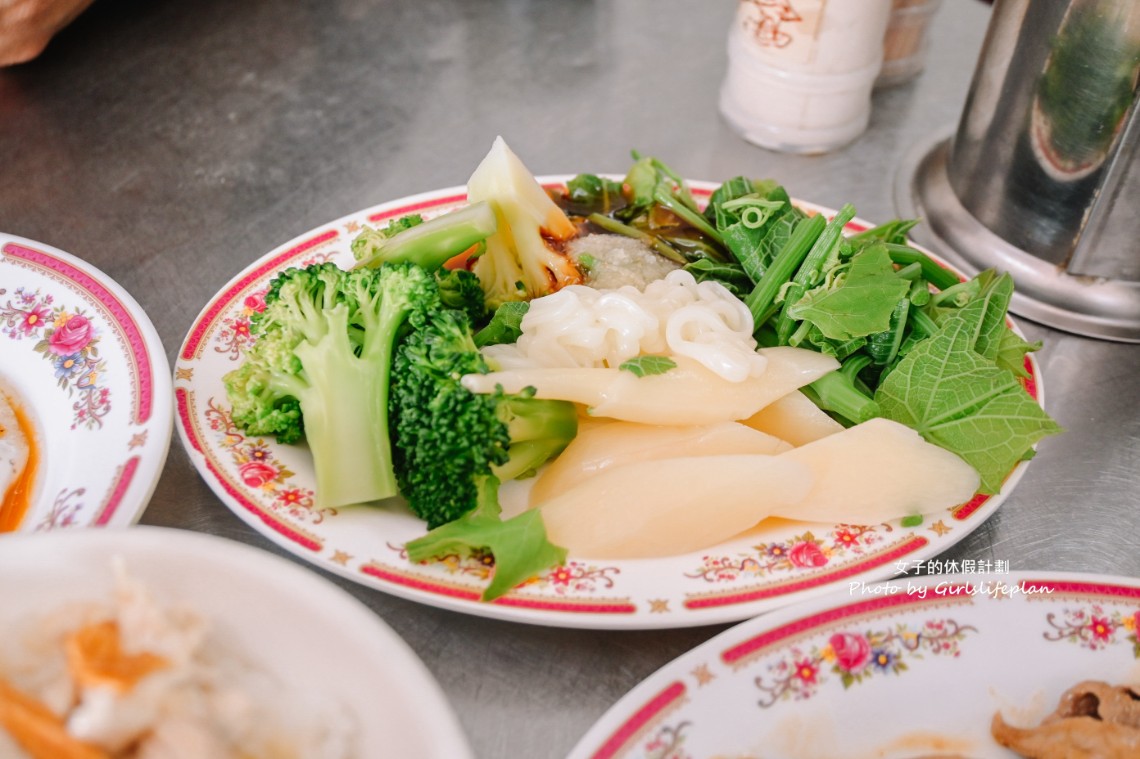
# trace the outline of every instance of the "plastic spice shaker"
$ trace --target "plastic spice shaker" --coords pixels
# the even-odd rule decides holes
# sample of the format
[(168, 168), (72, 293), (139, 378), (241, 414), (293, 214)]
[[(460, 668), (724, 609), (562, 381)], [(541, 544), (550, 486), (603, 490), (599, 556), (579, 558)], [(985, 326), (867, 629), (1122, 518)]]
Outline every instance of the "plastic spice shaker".
[(849, 143), (865, 131), (870, 117), (872, 89), (883, 59), (883, 43), (891, 8), (891, 0), (741, 0), (728, 36), (728, 65), (720, 96), (720, 111), (730, 126), (750, 142), (774, 150), (802, 153), (824, 153)]

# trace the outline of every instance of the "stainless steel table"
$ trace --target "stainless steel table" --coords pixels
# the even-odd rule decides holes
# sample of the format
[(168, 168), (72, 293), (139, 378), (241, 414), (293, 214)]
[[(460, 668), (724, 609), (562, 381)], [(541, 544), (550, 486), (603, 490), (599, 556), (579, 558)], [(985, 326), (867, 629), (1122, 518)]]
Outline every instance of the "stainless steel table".
[[(952, 127), (960, 113), (990, 9), (976, 0), (946, 2), (936, 17), (926, 73), (913, 83), (876, 93), (870, 130), (849, 148), (817, 158), (776, 154), (747, 145), (725, 126), (715, 108), (733, 2), (701, 0), (468, 0), (243, 0), (99, 0), (37, 62), (0, 72), (0, 229), (62, 248), (93, 262), (133, 293), (154, 320), (171, 360), (198, 310), (230, 277), (261, 254), (310, 228), (367, 205), (415, 192), (462, 183), (499, 133), (536, 173), (625, 171), (631, 147), (662, 157), (691, 178), (723, 179), (739, 173), (780, 178), (795, 195), (834, 207), (851, 200), (865, 219), (883, 220), (897, 216), (893, 186), (907, 152)], [(1140, 574), (1140, 347), (1082, 339), (1026, 323), (1029, 336), (1046, 340), (1040, 359), (1049, 409), (1068, 431), (1046, 443), (1013, 496), (985, 525), (953, 550), (951, 558), (1005, 560), (1013, 568)], [(620, 695), (663, 664), (722, 630), (722, 626), (655, 632), (591, 632), (509, 624), (428, 608), (332, 578), (381, 616), (409, 642), (445, 688), (479, 757), (561, 757)], [(279, 551), (228, 511), (200, 479), (177, 440), (143, 522), (210, 533)]]

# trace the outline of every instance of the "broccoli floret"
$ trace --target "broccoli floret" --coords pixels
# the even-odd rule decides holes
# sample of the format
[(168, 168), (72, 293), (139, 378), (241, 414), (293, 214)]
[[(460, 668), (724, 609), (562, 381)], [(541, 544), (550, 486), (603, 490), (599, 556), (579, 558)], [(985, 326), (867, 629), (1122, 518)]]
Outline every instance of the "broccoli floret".
[(477, 277), (472, 273), (463, 269), (440, 270), (437, 274), (441, 299), (444, 306), (464, 313), (475, 327), (481, 326), (487, 319), (487, 310), (484, 293)]
[(389, 441), (388, 406), (389, 381), (394, 344), (412, 310), (438, 304), (438, 287), (432, 273), (410, 264), (389, 265), (376, 269), (343, 270), (331, 263), (287, 269), (274, 279), (266, 297), (266, 307), (251, 326), (256, 338), (242, 365), (224, 377), (235, 425), (251, 434), (275, 434), (283, 442), (297, 441), (302, 431), (311, 451), (316, 477), (316, 501), (322, 506), (333, 507), (384, 499), (398, 494)]
[(496, 393), (478, 395), (465, 389), (460, 381), (464, 374), (488, 372), (488, 367), (476, 347), (468, 319), (459, 311), (439, 309), (432, 311), (418, 311), (409, 319), (413, 329), (397, 350), (393, 364), (390, 416), (393, 430), (393, 458), (401, 492), (414, 512), (432, 528), (453, 521), (476, 507), (480, 487), (489, 475), (505, 480), (527, 474), (558, 453), (571, 441), (577, 430), (576, 411), (572, 403)]
[(569, 240), (577, 234), (577, 228), (554, 202), (500, 136), (467, 182), (469, 202), (490, 202), (498, 219), (498, 231), (486, 239), (486, 250), (476, 259), (472, 269), (481, 281), (490, 307), (494, 308), (506, 301), (525, 300), (549, 294), (567, 285), (581, 283), (582, 275), (571, 258), (551, 245)]
[(414, 263), (433, 271), (439, 269), (449, 260), (480, 244), (497, 230), (496, 216), (489, 203), (474, 203), (425, 221), (417, 213), (392, 221), (384, 230), (366, 226), (350, 245), (357, 262), (357, 267), (375, 267), (385, 263)]

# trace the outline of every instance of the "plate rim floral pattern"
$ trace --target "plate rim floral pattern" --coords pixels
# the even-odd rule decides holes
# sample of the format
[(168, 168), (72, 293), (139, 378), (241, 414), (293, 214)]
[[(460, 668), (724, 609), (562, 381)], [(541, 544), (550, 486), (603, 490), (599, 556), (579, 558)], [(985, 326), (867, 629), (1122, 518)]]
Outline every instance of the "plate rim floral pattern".
[[(16, 532), (44, 531), (63, 528), (120, 526), (137, 523), (149, 502), (165, 464), (172, 436), (173, 402), (167, 358), (160, 338), (145, 311), (125, 289), (94, 265), (50, 245), (0, 231), (0, 271), (13, 272), (0, 280), (0, 337), (7, 355), (16, 357), (16, 372), (37, 378), (14, 383), (35, 388), (36, 399), (22, 398), (30, 405), (71, 404), (71, 431), (42, 429), (44, 454), (65, 451), (67, 456), (55, 456), (38, 475), (37, 497)], [(51, 415), (41, 407), (32, 414), (38, 418)], [(98, 447), (100, 459), (94, 462), (88, 454)], [(107, 451), (108, 447), (122, 445), (122, 451)], [(65, 458), (67, 467), (54, 466)]]
[[(764, 743), (773, 736), (756, 727), (769, 716), (773, 735), (781, 728), (776, 719), (798, 708), (794, 704), (816, 699), (842, 724), (843, 694), (859, 695), (863, 677), (875, 677), (878, 668), (891, 690), (908, 678), (935, 679), (919, 660), (911, 671), (900, 656), (878, 665), (863, 630), (882, 631), (901, 637), (913, 635), (912, 652), (923, 644), (939, 646), (928, 658), (984, 655), (987, 629), (994, 640), (998, 627), (1057, 648), (1054, 662), (1077, 649), (1091, 655), (1112, 648), (1118, 658), (1140, 662), (1140, 578), (1071, 572), (1016, 571), (1007, 573), (932, 575), (874, 584), (877, 593), (849, 588), (742, 622), (672, 660), (636, 685), (609, 708), (578, 741), (566, 759), (689, 759), (684, 747), (687, 732), (703, 720), (711, 733), (724, 733), (738, 743)], [(852, 755), (896, 756), (938, 753), (935, 746), (912, 747), (903, 752), (889, 753), (892, 725), (912, 717), (907, 704), (892, 699), (892, 719), (877, 726), (876, 746), (851, 745)], [(716, 716), (736, 694), (709, 684), (740, 677), (758, 708), (752, 734), (743, 735), (738, 714), (716, 723)], [(808, 683), (809, 691), (773, 696), (773, 677)], [(989, 722), (957, 727), (983, 745), (988, 741)], [(1008, 641), (998, 638), (999, 655), (1017, 660), (1020, 647), (1010, 649)], [(1061, 693), (1041, 694), (1041, 716), (1052, 709)], [(1115, 685), (1130, 678), (1115, 659), (1105, 672), (1116, 672)], [(1097, 676), (1075, 671), (1066, 681), (1070, 685)], [(725, 745), (715, 749), (735, 757), (736, 747)], [(1132, 685), (1140, 684), (1140, 669), (1132, 668)], [(803, 650), (814, 641), (813, 656)], [(986, 688), (972, 697), (986, 698)]]
[[(248, 337), (248, 317), (258, 308), (270, 275), (285, 266), (327, 260), (352, 261), (347, 246), (363, 224), (375, 224), (407, 213), (449, 210), (465, 202), (465, 187), (459, 186), (426, 192), (371, 206), (303, 233), (254, 260), (231, 279), (209, 300), (193, 323), (177, 355), (174, 376), (176, 428), (196, 468), (223, 503), (257, 531), (300, 558), (359, 583), (415, 601), (476, 615), (545, 625), (605, 629), (652, 629), (735, 622), (794, 601), (823, 594), (846, 579), (882, 580), (900, 573), (901, 562), (931, 558), (965, 537), (994, 512), (1022, 476), (1029, 461), (1012, 469), (999, 495), (980, 496), (914, 528), (895, 523), (868, 527), (853, 544), (846, 525), (814, 525), (818, 550), (788, 550), (789, 557), (762, 583), (749, 582), (756, 572), (729, 577), (722, 571), (700, 579), (709, 561), (719, 561), (715, 550), (665, 559), (580, 563), (547, 573), (490, 604), (478, 600), (488, 569), (480, 557), (411, 566), (402, 557), (402, 541), (415, 536), (401, 523), (402, 540), (382, 529), (374, 547), (353, 551), (332, 534), (345, 516), (314, 511), (311, 489), (291, 478), (298, 462), (282, 459), (289, 447), (249, 442), (228, 421), (220, 377), (237, 360)], [(1026, 360), (1028, 392), (1043, 404), (1040, 372), (1032, 354)], [(717, 184), (691, 180), (694, 196), (707, 197)], [(563, 185), (570, 175), (538, 177), (546, 187)], [(399, 517), (382, 510), (369, 523), (394, 524)], [(832, 215), (834, 210), (797, 199), (803, 209)], [(854, 232), (872, 226), (858, 217), (847, 227)], [(748, 537), (728, 545), (747, 548)], [(272, 455), (264, 468), (254, 459)], [(812, 563), (794, 563), (797, 556)]]

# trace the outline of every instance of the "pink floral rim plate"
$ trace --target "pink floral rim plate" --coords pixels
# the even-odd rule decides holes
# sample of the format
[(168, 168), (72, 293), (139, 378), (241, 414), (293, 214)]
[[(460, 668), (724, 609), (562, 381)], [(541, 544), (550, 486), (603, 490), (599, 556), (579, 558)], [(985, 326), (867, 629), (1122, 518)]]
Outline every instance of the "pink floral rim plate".
[[(427, 564), (410, 564), (402, 546), (424, 532), (423, 523), (398, 505), (319, 510), (314, 504), (312, 467), (305, 447), (278, 445), (273, 439), (247, 438), (232, 423), (221, 377), (238, 365), (250, 340), (249, 324), (274, 274), (286, 267), (330, 260), (346, 266), (353, 262), (349, 244), (364, 224), (373, 225), (416, 211), (430, 217), (465, 204), (465, 188), (459, 187), (417, 195), (366, 209), (299, 236), (254, 262), (223, 287), (196, 319), (177, 357), (174, 384), (178, 432), (197, 468), (224, 503), (249, 524), (282, 547), (324, 569), (385, 592), (424, 603), (478, 615), (553, 626), (592, 628), (670, 628), (736, 621), (828, 591), (851, 580), (879, 581), (895, 575), (906, 565), (935, 556), (977, 529), (998, 507), (1025, 470), (1025, 462), (1012, 471), (999, 495), (977, 498), (911, 528), (896, 522), (867, 526), (794, 523), (770, 523), (708, 551), (661, 559), (589, 561), (569, 560), (492, 603), (478, 601), (490, 570), (482, 560), (455, 557)], [(1036, 364), (1029, 360), (1029, 392), (1042, 401)], [(694, 195), (707, 197), (715, 185), (693, 182)], [(545, 185), (557, 185), (569, 177), (542, 177)], [(852, 232), (871, 226), (858, 220), (849, 225)], [(805, 202), (799, 205), (828, 214), (834, 212)]]
[(0, 233), (0, 383), (32, 419), (40, 453), (31, 504), (17, 531), (34, 532), (66, 528), (130, 525), (137, 521), (149, 501), (164, 465), (171, 437), (173, 405), (168, 362), (158, 334), (138, 303), (121, 287), (92, 265), (48, 245)]
[(828, 596), (746, 621), (686, 653), (644, 680), (603, 715), (571, 752), (570, 759), (686, 759), (702, 757), (823, 759), (833, 757), (896, 759), (938, 755), (983, 759), (1014, 756), (990, 738), (990, 721), (999, 710), (1008, 724), (1032, 727), (1055, 708), (1063, 691), (1084, 680), (1101, 680), (1114, 685), (1140, 685), (1140, 579), (1071, 574), (1020, 572), (931, 576), (867, 586), (855, 580)]

